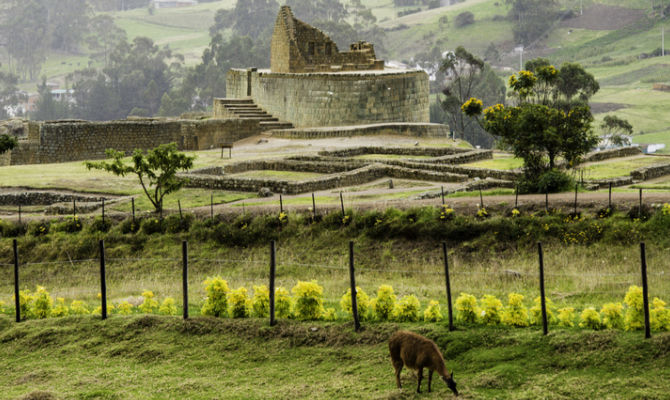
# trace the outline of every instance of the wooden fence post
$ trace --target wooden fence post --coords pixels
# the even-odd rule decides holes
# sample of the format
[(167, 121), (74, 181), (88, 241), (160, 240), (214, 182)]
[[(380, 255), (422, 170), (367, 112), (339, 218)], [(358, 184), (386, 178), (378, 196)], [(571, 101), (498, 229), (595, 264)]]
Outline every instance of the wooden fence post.
[(445, 274), (446, 284), (446, 292), (447, 296), (448, 310), (449, 330), (452, 331), (454, 330), (453, 321), (453, 315), (451, 293), (450, 280), (448, 259), (448, 255), (446, 242), (443, 242), (442, 244), (444, 263)]
[(102, 202), (102, 221), (104, 227), (105, 219), (105, 200), (103, 197)]
[(611, 211), (612, 203), (612, 182), (609, 182), (609, 194), (608, 207)]
[(549, 211), (549, 206), (548, 195), (548, 191), (546, 191), (545, 194), (545, 210), (547, 214)]
[(538, 242), (539, 267), (539, 271), (541, 303), (542, 318), (543, 328), (543, 334), (546, 335), (548, 334), (548, 328), (546, 308), (545, 292), (544, 281), (544, 274), (543, 255), (542, 246), (541, 242)]
[(14, 282), (15, 304), (15, 308), (16, 322), (21, 322), (20, 304), (19, 281), (19, 267), (18, 252), (18, 248), (17, 239), (14, 239), (13, 242), (14, 264)]
[(480, 208), (483, 209), (485, 208), (483, 200), (483, 197), (482, 193), (481, 186), (479, 187), (480, 203)]
[(575, 187), (575, 192), (574, 209), (574, 215), (577, 215), (577, 205), (578, 199), (577, 201), (578, 195), (578, 184), (576, 184)]
[(647, 339), (651, 338), (650, 325), (649, 303), (648, 298), (647, 268), (646, 259), (646, 255), (645, 242), (640, 243), (641, 257), (641, 271), (642, 277), (643, 299), (644, 316), (645, 332), (645, 338)]
[(22, 221), (22, 208), (20, 203), (18, 206), (18, 221), (20, 225)]
[(313, 191), (312, 194), (312, 203), (313, 205), (312, 210), (313, 216), (315, 219), (316, 215), (316, 210), (315, 199), (315, 195)]
[(280, 203), (280, 213), (283, 213), (283, 198), (281, 192), (280, 194), (280, 199), (279, 197)]
[(354, 242), (350, 240), (349, 245), (349, 257), (350, 263), (349, 267), (350, 277), (350, 282), (352, 301), (352, 312), (356, 331), (360, 330), (360, 324), (358, 312), (357, 307), (357, 293), (355, 281), (354, 262)]
[(445, 203), (445, 199), (444, 188), (445, 187), (441, 186), (441, 191), (442, 205), (446, 204)]
[(210, 194), (210, 217), (212, 220), (214, 215), (213, 204), (213, 194), (214, 193)]
[(639, 192), (639, 203), (638, 218), (641, 219), (642, 213), (642, 207), (643, 203), (642, 198), (642, 190), (640, 187)]
[(182, 241), (183, 271), (182, 277), (183, 285), (183, 318), (188, 320), (189, 316), (188, 303), (189, 305), (188, 296), (188, 246), (187, 241)]
[(76, 217), (76, 199), (73, 199), (73, 217)]
[(135, 218), (136, 220), (135, 213), (135, 203), (134, 198), (135, 197), (131, 198), (132, 210), (132, 215), (133, 225), (135, 225)]
[(178, 200), (178, 207), (180, 220), (182, 220), (183, 219), (181, 203), (180, 204), (180, 200)]
[(518, 209), (518, 185), (515, 185), (515, 209)]
[(340, 190), (340, 194), (341, 208), (342, 215), (343, 219), (345, 215), (345, 210), (343, 202), (343, 195), (341, 191)]
[(276, 266), (276, 243), (273, 239), (270, 244), (270, 266), (269, 299), (270, 326), (274, 326), (276, 324), (275, 315), (275, 288)]
[(105, 253), (104, 240), (100, 240), (99, 244), (100, 250), (100, 267), (101, 289), (101, 312), (102, 318), (104, 321), (107, 317), (107, 312), (106, 289), (106, 282), (105, 259)]

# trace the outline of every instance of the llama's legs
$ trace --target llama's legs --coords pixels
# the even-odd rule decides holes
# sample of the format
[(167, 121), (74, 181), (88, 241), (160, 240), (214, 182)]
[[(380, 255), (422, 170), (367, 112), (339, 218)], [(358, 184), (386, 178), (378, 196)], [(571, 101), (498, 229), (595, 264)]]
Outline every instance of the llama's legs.
[(418, 378), (417, 393), (421, 393), (420, 386), (421, 386), (421, 382), (423, 377), (423, 368), (419, 368), (418, 371)]
[(431, 381), (432, 383), (433, 370), (431, 369), (429, 369), (428, 380), (428, 392), (431, 392)]
[(398, 388), (402, 388), (401, 386), (400, 375), (404, 364), (401, 360), (397, 362), (395, 362), (394, 360), (393, 365), (395, 369), (395, 374), (397, 386)]

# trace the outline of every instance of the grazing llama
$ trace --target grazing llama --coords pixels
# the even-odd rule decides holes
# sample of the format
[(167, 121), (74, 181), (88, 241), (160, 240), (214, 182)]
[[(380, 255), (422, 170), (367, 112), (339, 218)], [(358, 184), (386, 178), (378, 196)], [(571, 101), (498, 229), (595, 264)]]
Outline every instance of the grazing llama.
[(392, 363), (395, 369), (395, 375), (398, 388), (401, 388), (400, 375), (404, 364), (409, 368), (417, 370), (418, 374), (418, 378), (417, 393), (421, 393), (420, 389), (423, 376), (423, 369), (427, 367), (429, 371), (428, 378), (428, 392), (431, 392), (431, 384), (433, 372), (437, 372), (442, 378), (454, 395), (459, 396), (453, 376), (453, 371), (449, 374), (446, 369), (444, 359), (436, 344), (431, 340), (427, 338), (409, 331), (397, 331), (389, 340), (389, 347)]

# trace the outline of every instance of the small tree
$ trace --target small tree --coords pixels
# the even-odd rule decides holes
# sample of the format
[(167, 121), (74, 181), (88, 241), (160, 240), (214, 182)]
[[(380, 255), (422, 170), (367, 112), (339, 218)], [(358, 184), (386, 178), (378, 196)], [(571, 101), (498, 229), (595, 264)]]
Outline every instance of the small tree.
[(618, 118), (617, 116), (608, 116), (610, 115), (604, 117), (603, 121), (600, 125), (600, 127), (603, 132), (605, 137), (615, 146), (629, 146), (631, 143), (629, 136), (633, 134), (633, 127), (627, 120)]
[(87, 169), (97, 169), (104, 170), (118, 176), (124, 176), (128, 174), (136, 174), (145, 193), (157, 212), (161, 211), (163, 207), (163, 200), (165, 196), (180, 189), (184, 184), (186, 180), (176, 177), (177, 172), (181, 170), (186, 171), (192, 168), (195, 157), (186, 155), (178, 151), (175, 143), (161, 145), (144, 153), (137, 148), (132, 155), (132, 165), (125, 164), (123, 160), (124, 153), (110, 148), (106, 152), (108, 157), (112, 158), (111, 162), (104, 161), (100, 162), (85, 162)]
[(4, 135), (0, 135), (0, 154), (2, 154), (9, 150), (13, 149), (18, 143), (15, 137), (9, 135), (3, 134)]

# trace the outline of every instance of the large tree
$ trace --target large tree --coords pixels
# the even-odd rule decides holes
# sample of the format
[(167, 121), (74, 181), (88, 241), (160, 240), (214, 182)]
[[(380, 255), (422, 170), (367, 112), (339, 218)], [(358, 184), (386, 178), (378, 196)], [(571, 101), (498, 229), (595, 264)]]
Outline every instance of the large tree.
[(0, 120), (6, 119), (10, 116), (8, 112), (8, 107), (16, 106), (20, 101), (25, 99), (25, 96), (20, 93), (18, 87), (18, 76), (0, 71)]
[[(482, 125), (489, 132), (499, 137), (503, 145), (510, 147), (515, 155), (524, 159), (524, 166), (528, 180), (536, 180), (545, 172), (556, 167), (558, 157), (564, 158), (567, 168), (576, 165), (582, 155), (594, 148), (598, 141), (597, 136), (593, 133), (591, 125), (593, 120), (588, 104), (578, 100), (569, 101), (551, 93), (562, 93), (558, 86), (562, 79), (559, 72), (554, 66), (536, 62), (532, 67), (536, 72), (524, 70), (510, 77), (509, 84), (518, 102), (516, 106), (506, 106), (499, 104), (489, 107), (483, 111), (484, 117)], [(482, 102), (473, 98), (463, 104), (462, 109), (466, 115), (476, 116), (482, 113)]]
[(504, 102), (506, 89), (504, 84), (484, 61), (459, 46), (454, 52), (447, 53), (440, 67), (440, 71), (446, 75), (446, 86), (443, 92), (445, 97), (441, 104), (447, 116), (447, 122), (457, 137), (468, 141), (474, 144), (489, 148), (493, 143), (493, 138), (483, 130), (474, 117), (465, 115), (461, 111), (461, 105), (471, 97), (477, 97), (483, 99), (486, 105), (490, 105)]
[(513, 27), (514, 39), (517, 44), (528, 45), (532, 45), (535, 41), (544, 36), (554, 23), (558, 15), (558, 3), (554, 0), (506, 0), (505, 2), (512, 7), (509, 12), (509, 17), (514, 24)]
[(101, 14), (91, 19), (89, 23), (89, 33), (86, 38), (86, 42), (89, 48), (93, 53), (92, 57), (103, 61), (105, 67), (108, 67), (109, 54), (118, 44), (126, 40), (126, 32), (122, 29), (116, 26), (112, 17), (107, 14)]

